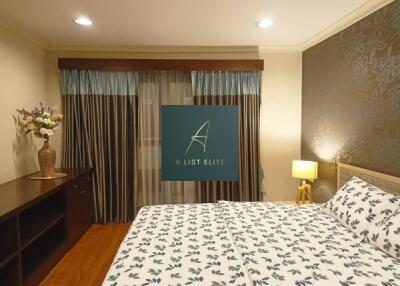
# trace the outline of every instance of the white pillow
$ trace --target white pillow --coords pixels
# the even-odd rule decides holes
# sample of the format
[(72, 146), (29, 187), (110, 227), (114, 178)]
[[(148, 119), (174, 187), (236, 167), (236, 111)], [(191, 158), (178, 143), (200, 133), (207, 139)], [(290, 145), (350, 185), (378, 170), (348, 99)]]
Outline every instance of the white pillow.
[(383, 251), (396, 258), (400, 259), (400, 209), (398, 209), (387, 221), (380, 226), (374, 228), (369, 231), (366, 239), (369, 243), (377, 247)]
[(366, 182), (356, 177), (352, 177), (331, 199), (321, 207), (321, 211), (337, 219), (347, 228), (352, 231), (358, 236), (363, 238), (368, 234), (368, 230), (383, 223), (399, 208), (400, 202), (400, 198), (383, 191), (377, 187)]

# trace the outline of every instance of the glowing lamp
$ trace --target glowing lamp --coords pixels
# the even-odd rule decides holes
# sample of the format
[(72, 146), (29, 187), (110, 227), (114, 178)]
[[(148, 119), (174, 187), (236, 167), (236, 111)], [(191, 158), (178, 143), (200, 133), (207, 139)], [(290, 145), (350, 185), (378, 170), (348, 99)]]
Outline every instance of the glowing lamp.
[(313, 161), (294, 160), (292, 164), (292, 176), (295, 178), (301, 179), (301, 183), (297, 191), (296, 202), (297, 204), (308, 202), (313, 203), (314, 199), (313, 192), (310, 184), (308, 184), (306, 180), (313, 181), (317, 179), (318, 173), (318, 163)]

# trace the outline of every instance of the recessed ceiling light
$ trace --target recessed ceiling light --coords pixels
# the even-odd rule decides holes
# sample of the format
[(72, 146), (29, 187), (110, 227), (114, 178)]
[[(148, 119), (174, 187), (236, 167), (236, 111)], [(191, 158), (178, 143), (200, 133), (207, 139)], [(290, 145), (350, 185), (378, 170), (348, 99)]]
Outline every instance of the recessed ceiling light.
[(85, 26), (91, 26), (93, 23), (89, 18), (85, 17), (79, 17), (77, 18), (73, 21), (77, 24)]
[(258, 22), (257, 20), (256, 25), (261, 28), (265, 28), (269, 27), (273, 25), (273, 21), (270, 19), (264, 19), (259, 21)]

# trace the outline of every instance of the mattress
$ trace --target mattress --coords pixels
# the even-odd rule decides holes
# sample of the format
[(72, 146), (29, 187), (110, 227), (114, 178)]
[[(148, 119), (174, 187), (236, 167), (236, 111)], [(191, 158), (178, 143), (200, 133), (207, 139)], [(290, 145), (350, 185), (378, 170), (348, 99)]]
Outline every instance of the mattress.
[(318, 205), (299, 206), (257, 202), (221, 202), (213, 204), (162, 205), (142, 208), (121, 245), (104, 281), (105, 286), (132, 285), (209, 285), (213, 286), (228, 285), (292, 285), (296, 286), (319, 285), (382, 285), (387, 286), (400, 285), (400, 261), (360, 240), (333, 218), (320, 212)]

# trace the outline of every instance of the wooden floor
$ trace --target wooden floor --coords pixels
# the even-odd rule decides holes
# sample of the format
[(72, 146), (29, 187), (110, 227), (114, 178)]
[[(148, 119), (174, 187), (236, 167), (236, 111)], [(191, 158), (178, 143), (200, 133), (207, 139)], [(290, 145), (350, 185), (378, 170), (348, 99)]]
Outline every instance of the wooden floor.
[(96, 286), (101, 285), (106, 274), (118, 249), (121, 242), (128, 230), (130, 224), (114, 224), (100, 225), (96, 224), (91, 226), (81, 239), (64, 257), (56, 266), (40, 285), (45, 286)]

